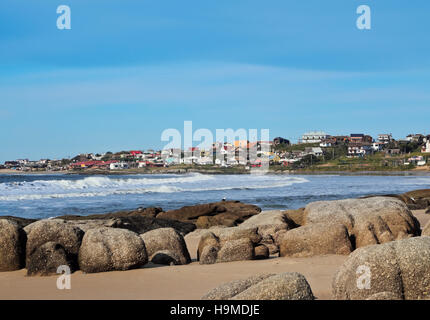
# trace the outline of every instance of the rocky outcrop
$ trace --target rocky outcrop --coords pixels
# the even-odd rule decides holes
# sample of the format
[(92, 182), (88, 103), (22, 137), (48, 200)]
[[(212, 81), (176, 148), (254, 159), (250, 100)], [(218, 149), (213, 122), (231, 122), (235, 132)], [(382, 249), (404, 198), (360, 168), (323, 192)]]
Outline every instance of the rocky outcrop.
[(343, 225), (347, 228), (353, 247), (357, 248), (369, 245), (383, 243), (396, 240), (420, 235), (420, 226), (417, 220), (402, 201), (389, 197), (373, 197), (365, 199), (351, 199), (332, 201), (326, 201), (314, 202), (307, 205), (304, 212), (306, 225), (314, 223), (325, 223), (328, 221)]
[(224, 284), (219, 287), (212, 290), (201, 299), (212, 300), (313, 300), (314, 298), (312, 291), (304, 276), (298, 273), (283, 273), (281, 274), (266, 274), (254, 276), (249, 278)]
[(333, 281), (333, 296), (337, 299), (349, 299), (353, 300), (375, 298), (380, 297), (382, 292), (389, 292), (391, 296), (406, 300), (426, 299), (430, 298), (430, 237), (424, 236), (394, 241), (378, 245), (369, 246), (358, 249), (351, 254), (340, 268), (336, 274)]
[[(238, 201), (220, 201), (222, 202), (211, 203), (192, 206), (186, 206), (180, 209), (165, 212), (161, 212), (155, 217), (160, 218), (188, 222), (197, 223), (198, 219), (200, 219), (198, 223), (199, 228), (208, 228), (212, 226), (221, 225), (227, 226), (229, 227), (236, 226), (252, 216), (261, 212), (261, 209), (255, 205), (245, 204)], [(200, 218), (202, 217), (208, 217), (206, 218)]]
[(38, 275), (46, 276), (47, 275), (56, 274), (59, 267), (64, 265), (69, 267), (72, 272), (73, 268), (73, 263), (68, 257), (68, 255), (64, 247), (60, 244), (53, 242), (46, 242), (40, 246), (35, 248), (29, 255), (27, 259), (27, 275), (31, 276)]
[(20, 269), (24, 267), (25, 245), (26, 238), (25, 234), (18, 224), (14, 221), (6, 219), (0, 219), (0, 271), (11, 271)]
[(149, 215), (148, 216), (135, 214), (136, 215), (120, 216), (112, 216), (112, 214), (106, 215), (94, 215), (86, 217), (84, 216), (63, 216), (64, 220), (71, 225), (77, 226), (85, 231), (91, 229), (101, 227), (109, 227), (126, 229), (140, 234), (160, 228), (173, 228), (183, 235), (193, 231), (197, 227), (192, 223), (190, 223), (172, 220), (155, 218)]
[(348, 255), (353, 249), (349, 237), (347, 228), (343, 224), (326, 222), (327, 223), (312, 223), (283, 233), (277, 241), (279, 243), (280, 251), (280, 256), (301, 257), (330, 254)]
[(407, 204), (408, 208), (412, 210), (425, 209), (430, 206), (430, 189), (422, 189), (420, 190), (416, 190), (408, 192), (407, 191), (406, 193), (396, 196)]
[(152, 230), (141, 235), (146, 247), (146, 250), (150, 261), (161, 264), (170, 264), (181, 265), (190, 263), (191, 259), (186, 244), (182, 235), (172, 228), (161, 228)]
[(88, 273), (101, 272), (117, 270), (126, 270), (142, 266), (148, 262), (148, 259), (144, 243), (139, 235), (129, 230), (103, 227), (101, 228), (88, 230), (83, 238), (79, 253), (79, 266), (82, 271)]
[(225, 262), (245, 260), (250, 260), (254, 259), (255, 255), (254, 247), (258, 245), (261, 240), (261, 236), (257, 232), (257, 228), (247, 228), (234, 227), (230, 228), (226, 228), (212, 229), (203, 235), (201, 237), (198, 247), (197, 257), (201, 264), (209, 264), (219, 262)]
[(274, 236), (278, 231), (285, 230), (289, 230), (297, 226), (296, 224), (287, 217), (282, 211), (278, 210), (271, 211), (264, 211), (250, 218), (241, 224), (239, 227), (247, 229), (253, 228), (257, 228), (257, 232), (262, 238), (260, 242), (262, 244), (269, 248), (270, 254), (274, 254), (278, 252), (278, 248), (279, 249), (274, 240)]
[[(415, 190), (401, 194), (388, 194), (383, 197), (391, 197), (396, 198), (400, 200), (406, 204), (410, 210), (416, 210), (425, 209), (430, 206), (430, 189), (421, 189), (419, 190)], [(378, 197), (381, 196), (370, 195), (368, 196), (362, 198)]]
[(68, 220), (105, 220), (117, 218), (130, 217), (142, 216), (149, 217), (155, 217), (159, 213), (163, 211), (160, 207), (150, 207), (148, 208), (139, 208), (135, 210), (125, 211), (120, 211), (111, 213), (101, 214), (96, 214), (84, 216), (74, 215), (67, 215), (58, 217), (59, 219)]
[(30, 219), (18, 217), (10, 216), (0, 216), (0, 220), (4, 219), (15, 222), (18, 226), (19, 228), (23, 228), (28, 225), (32, 223), (37, 221), (37, 219)]
[(34, 253), (39, 247), (48, 242), (59, 244), (64, 248), (68, 257), (75, 267), (77, 266), (77, 258), (84, 233), (80, 228), (68, 224), (64, 220), (58, 219), (50, 219), (48, 220), (41, 220), (26, 226), (24, 229), (27, 234), (26, 259), (26, 264), (28, 264), (30, 255)]

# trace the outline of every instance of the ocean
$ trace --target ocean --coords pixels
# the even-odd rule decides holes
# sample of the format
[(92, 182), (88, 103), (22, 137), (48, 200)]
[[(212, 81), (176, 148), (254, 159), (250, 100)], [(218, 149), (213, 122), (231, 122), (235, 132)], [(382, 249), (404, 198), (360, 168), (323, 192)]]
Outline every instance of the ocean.
[(211, 175), (193, 173), (177, 175), (117, 175), (113, 176), (101, 175), (92, 176), (84, 175), (46, 174), (28, 175), (0, 175), (0, 215), (10, 215), (29, 218), (46, 218), (69, 214), (85, 215), (154, 206), (168, 210), (196, 204), (219, 201), (224, 198), (259, 205), (263, 210), (280, 209), (294, 209), (302, 207), (313, 201), (342, 199), (374, 194), (402, 193), (410, 190), (430, 188), (430, 176), (326, 175)]

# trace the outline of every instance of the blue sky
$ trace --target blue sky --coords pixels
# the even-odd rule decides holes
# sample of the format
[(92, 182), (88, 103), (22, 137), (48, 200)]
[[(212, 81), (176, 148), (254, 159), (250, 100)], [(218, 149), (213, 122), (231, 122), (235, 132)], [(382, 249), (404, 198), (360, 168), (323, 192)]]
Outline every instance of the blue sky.
[[(430, 27), (430, 2), (423, 0), (409, 2), (394, 0), (306, 0), (300, 1), (278, 0), (156, 1), (46, 0), (42, 1), (2, 0), (0, 7), (0, 161), (18, 158), (62, 158), (81, 153), (162, 147), (161, 134), (164, 129), (176, 128), (182, 131), (184, 121), (192, 120), (194, 129), (207, 128), (215, 132), (216, 128), (270, 129), (271, 138), (281, 136), (296, 141), (303, 132), (311, 130), (324, 130), (330, 134), (368, 133), (374, 136), (383, 132), (393, 133), (398, 139), (412, 132), (430, 133), (430, 43), (427, 38)], [(364, 31), (356, 29), (356, 8), (364, 3), (372, 9), (372, 29)], [(62, 4), (71, 6), (72, 30), (56, 29), (57, 6)]]

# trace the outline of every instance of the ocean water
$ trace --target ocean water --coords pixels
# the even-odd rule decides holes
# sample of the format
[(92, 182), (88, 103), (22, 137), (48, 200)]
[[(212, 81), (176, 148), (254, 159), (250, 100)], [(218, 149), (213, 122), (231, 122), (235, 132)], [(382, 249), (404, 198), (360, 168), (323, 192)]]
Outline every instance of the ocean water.
[(120, 176), (50, 175), (0, 175), (0, 215), (9, 215), (32, 218), (45, 218), (68, 214), (84, 215), (153, 206), (161, 207), (165, 210), (174, 209), (187, 205), (219, 201), (225, 197), (228, 200), (237, 200), (258, 205), (264, 210), (277, 209), (293, 209), (301, 207), (312, 201), (341, 199), (373, 194), (401, 193), (416, 189), (430, 188), (430, 176), (412, 176), (314, 175), (209, 175), (193, 173), (182, 175), (124, 175)]

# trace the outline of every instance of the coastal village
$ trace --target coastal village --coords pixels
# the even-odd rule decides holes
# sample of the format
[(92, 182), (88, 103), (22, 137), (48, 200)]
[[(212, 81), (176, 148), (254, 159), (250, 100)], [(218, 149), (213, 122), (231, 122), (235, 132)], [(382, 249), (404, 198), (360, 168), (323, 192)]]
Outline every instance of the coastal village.
[(221, 142), (213, 143), (211, 148), (192, 147), (187, 150), (175, 149), (154, 150), (152, 149), (115, 152), (80, 154), (72, 158), (56, 160), (42, 159), (34, 161), (26, 159), (19, 159), (7, 161), (0, 165), (0, 169), (4, 170), (26, 172), (51, 171), (76, 171), (101, 170), (108, 171), (141, 170), (152, 168), (179, 168), (183, 167), (222, 168), (241, 168), (248, 170), (253, 167), (260, 167), (266, 160), (272, 168), (280, 170), (352, 170), (356, 168), (364, 170), (389, 170), (428, 169), (428, 159), (430, 155), (430, 135), (418, 134), (410, 134), (403, 139), (395, 140), (391, 134), (380, 134), (375, 138), (364, 133), (336, 136), (332, 136), (320, 130), (304, 133), (295, 145), (288, 140), (279, 136), (271, 141), (258, 141), (236, 140), (231, 143), (227, 142)]

